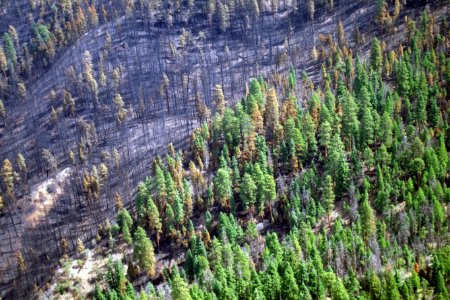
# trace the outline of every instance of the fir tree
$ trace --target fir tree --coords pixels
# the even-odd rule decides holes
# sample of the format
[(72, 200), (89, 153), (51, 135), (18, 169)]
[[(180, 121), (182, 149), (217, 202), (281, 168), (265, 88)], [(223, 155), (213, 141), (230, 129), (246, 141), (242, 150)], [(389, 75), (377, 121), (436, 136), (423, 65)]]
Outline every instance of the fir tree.
[(122, 237), (125, 243), (130, 244), (128, 245), (132, 244), (132, 239), (130, 231), (127, 223), (125, 222), (122, 227)]
[(134, 240), (133, 245), (134, 243), (133, 254), (134, 258), (138, 261), (139, 265), (150, 275), (148, 276), (153, 276), (154, 272), (155, 261), (154, 252), (153, 246), (145, 231), (142, 227), (138, 226), (138, 227), (134, 235)]
[(189, 289), (185, 281), (178, 275), (176, 275), (171, 281), (171, 295), (174, 300), (192, 300), (192, 298), (189, 292)]
[(322, 202), (323, 202), (326, 209), (328, 219), (328, 223), (330, 220), (330, 216), (332, 211), (334, 207), (335, 195), (333, 189), (333, 181), (331, 176), (327, 175), (323, 184), (322, 193)]
[(373, 70), (379, 74), (380, 76), (382, 73), (382, 62), (383, 64), (382, 57), (382, 53), (381, 46), (379, 40), (375, 37), (372, 42), (370, 54), (370, 64)]
[(376, 229), (375, 218), (373, 210), (368, 200), (368, 193), (367, 190), (364, 194), (364, 196), (362, 204), (360, 207), (360, 211), (362, 235), (363, 239), (367, 242), (372, 238), (373, 238), (376, 232)]
[(257, 187), (255, 183), (250, 175), (246, 173), (243, 178), (240, 190), (240, 197), (243, 202), (243, 206), (245, 210), (251, 207), (256, 203)]
[(218, 170), (216, 175), (214, 179), (215, 195), (216, 199), (220, 202), (223, 207), (229, 207), (230, 205), (230, 200), (232, 196), (231, 183), (230, 174), (229, 176), (228, 170), (222, 168)]

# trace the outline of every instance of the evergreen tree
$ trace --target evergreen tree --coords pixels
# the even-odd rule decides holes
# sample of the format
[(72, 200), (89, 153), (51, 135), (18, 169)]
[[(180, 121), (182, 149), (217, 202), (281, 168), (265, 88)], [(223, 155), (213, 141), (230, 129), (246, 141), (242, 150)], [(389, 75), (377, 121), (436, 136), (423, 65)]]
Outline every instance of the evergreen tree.
[(2, 119), (5, 126), (7, 125), (6, 121), (7, 115), (7, 113), (3, 102), (0, 98), (0, 118)]
[(276, 129), (278, 125), (279, 115), (279, 105), (275, 90), (274, 88), (270, 88), (267, 93), (267, 101), (265, 113), (266, 118), (265, 116), (266, 127), (269, 134), (269, 137), (273, 137), (275, 133), (275, 129)]
[(326, 156), (330, 145), (332, 133), (332, 129), (330, 123), (326, 121), (325, 121), (323, 122), (322, 122), (319, 128), (319, 131), (320, 145), (325, 148), (325, 154)]
[(311, 295), (309, 290), (305, 284), (306, 283), (302, 283), (299, 288), (299, 299), (310, 300), (312, 300), (313, 299)]
[(177, 300), (192, 300), (192, 298), (189, 292), (189, 289), (185, 281), (177, 274), (176, 274), (174, 278), (171, 281), (171, 293), (172, 299)]
[(166, 200), (167, 194), (164, 173), (158, 164), (157, 164), (155, 169), (154, 184), (156, 192), (159, 208), (163, 207)]
[(334, 207), (335, 195), (333, 189), (333, 181), (331, 176), (330, 175), (326, 175), (322, 190), (322, 201), (324, 204), (327, 213), (328, 221), (330, 221), (330, 216), (332, 211)]
[(380, 46), (380, 41), (375, 37), (372, 42), (370, 54), (370, 64), (373, 70), (379, 74), (380, 76), (382, 73), (382, 65), (383, 67), (381, 44)]
[(342, 198), (346, 192), (347, 192), (349, 187), (350, 169), (345, 157), (341, 156), (343, 157), (339, 160), (336, 177), (336, 195), (338, 198)]
[(231, 183), (230, 175), (229, 174), (228, 170), (222, 168), (217, 171), (216, 177), (215, 175), (214, 179), (215, 197), (220, 202), (223, 207), (229, 207), (230, 205), (230, 200), (232, 196)]
[(266, 204), (268, 203), (269, 205), (269, 209), (271, 214), (271, 218), (273, 218), (272, 215), (272, 205), (271, 201), (274, 201), (276, 198), (276, 184), (274, 179), (272, 175), (270, 174), (265, 174), (264, 177), (263, 189), (262, 194), (262, 202)]
[(435, 128), (440, 124), (441, 120), (440, 110), (436, 102), (436, 98), (432, 97), (429, 102), (428, 117), (429, 124), (434, 128)]
[(118, 260), (113, 261), (111, 257), (109, 257), (107, 264), (107, 270), (105, 278), (107, 283), (111, 290), (113, 290), (119, 292), (119, 294), (123, 293), (126, 291), (127, 281), (125, 274), (124, 268), (122, 263)]
[(388, 112), (386, 111), (385, 111), (382, 116), (380, 120), (379, 131), (379, 141), (386, 145), (388, 148), (392, 145), (393, 141), (393, 125), (392, 120)]
[(3, 183), (6, 188), (7, 193), (13, 198), (14, 180), (14, 172), (12, 164), (8, 159), (3, 160), (3, 165), (1, 173)]
[(240, 197), (243, 202), (243, 206), (245, 210), (253, 206), (256, 202), (257, 191), (257, 187), (255, 183), (250, 175), (246, 173), (243, 178), (240, 190)]
[(142, 268), (143, 269), (148, 272), (149, 276), (153, 276), (154, 272), (155, 261), (154, 252), (153, 246), (145, 231), (142, 227), (138, 226), (138, 227), (134, 235), (134, 242), (133, 255), (134, 257)]
[(416, 101), (415, 114), (415, 119), (417, 124), (421, 125), (425, 125), (427, 119), (427, 115), (426, 111), (427, 101), (425, 96), (420, 93)]
[(361, 121), (360, 128), (360, 134), (361, 146), (364, 147), (373, 143), (374, 133), (374, 128), (375, 126), (372, 114), (372, 108), (369, 94), (366, 87), (362, 86), (360, 93), (360, 112), (359, 116)]
[(342, 120), (342, 130), (345, 135), (346, 139), (346, 144), (350, 146), (351, 150), (352, 143), (352, 139), (357, 136), (357, 133), (359, 129), (359, 123), (357, 113), (358, 108), (352, 96), (347, 92), (346, 92), (342, 100), (343, 115)]
[(122, 227), (126, 224), (129, 229), (132, 228), (133, 224), (133, 220), (130, 215), (126, 208), (122, 208), (118, 213), (117, 220), (119, 226)]
[(93, 295), (94, 299), (95, 300), (107, 300), (107, 299), (99, 285), (96, 282), (95, 286), (94, 297)]
[(401, 298), (398, 288), (397, 282), (396, 281), (391, 271), (389, 270), (386, 275), (386, 298), (389, 299), (396, 300), (400, 300)]
[(373, 210), (368, 200), (368, 194), (367, 190), (364, 194), (363, 201), (360, 207), (360, 211), (362, 235), (363, 239), (367, 242), (372, 238), (373, 238), (376, 232), (376, 229), (375, 218)]
[(407, 63), (404, 59), (401, 59), (397, 65), (395, 75), (396, 73), (396, 79), (398, 87), (398, 91), (401, 97), (402, 96), (408, 96), (410, 91), (410, 78), (411, 76), (408, 68)]
[(9, 63), (15, 65), (17, 61), (17, 58), (16, 49), (14, 45), (13, 41), (9, 33), (7, 32), (5, 32), (2, 39), (6, 55), (8, 59)]
[(127, 222), (124, 222), (122, 228), (122, 237), (125, 243), (129, 244), (130, 245), (132, 243), (132, 239), (131, 234), (129, 229), (128, 224)]
[(281, 298), (284, 299), (295, 299), (298, 297), (299, 293), (299, 289), (296, 282), (292, 268), (288, 263), (285, 268), (284, 273), (282, 279), (282, 285)]
[(250, 82), (250, 95), (252, 95), (258, 105), (259, 110), (263, 110), (263, 109), (265, 105), (264, 95), (263, 95), (260, 83), (256, 79), (252, 79)]
[(369, 290), (371, 298), (377, 300), (382, 299), (383, 292), (380, 279), (377, 275), (372, 272), (371, 271), (369, 278)]
[(162, 231), (162, 225), (158, 209), (150, 196), (147, 199), (146, 209), (147, 213), (147, 220), (149, 225), (149, 229), (156, 233), (156, 241), (157, 245), (159, 245), (160, 235)]

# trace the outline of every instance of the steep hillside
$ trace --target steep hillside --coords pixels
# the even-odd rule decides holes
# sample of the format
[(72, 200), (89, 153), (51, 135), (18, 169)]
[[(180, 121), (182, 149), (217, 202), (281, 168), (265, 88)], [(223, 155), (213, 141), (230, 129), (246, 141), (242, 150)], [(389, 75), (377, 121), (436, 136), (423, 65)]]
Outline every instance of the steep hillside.
[[(9, 160), (17, 173), (11, 181), (2, 175), (2, 203), (0, 218), (0, 297), (17, 298), (30, 293), (47, 282), (62, 256), (76, 252), (78, 239), (89, 245), (95, 244), (98, 228), (108, 220), (114, 224), (118, 210), (118, 198), (133, 213), (138, 183), (151, 174), (152, 161), (158, 154), (163, 155), (169, 142), (177, 149), (185, 149), (193, 130), (217, 111), (214, 102), (214, 87), (219, 83), (229, 106), (236, 104), (246, 93), (247, 80), (261, 75), (276, 81), (292, 67), (297, 78), (310, 78), (294, 88), (300, 107), (306, 107), (310, 85), (322, 83), (321, 65), (332, 66), (331, 53), (340, 19), (347, 34), (347, 49), (366, 57), (373, 37), (377, 36), (386, 43), (384, 50), (386, 54), (407, 39), (397, 32), (407, 31), (403, 17), (417, 18), (426, 6), (426, 1), (409, 1), (389, 25), (375, 26), (376, 6), (370, 1), (336, 1), (332, 7), (329, 1), (317, 1), (314, 13), (308, 7), (310, 1), (271, 3), (265, 1), (244, 3), (229, 2), (226, 10), (221, 2), (215, 0), (215, 10), (209, 9), (210, 2), (198, 1), (194, 3), (113, 1), (49, 1), (42, 3), (31, 1), (2, 1), (1, 7), (0, 33), (9, 31), (18, 60), (13, 63), (5, 37), (1, 45), (8, 60), (0, 75), (0, 96), (6, 112), (0, 127), (0, 160)], [(433, 1), (427, 8), (438, 17), (446, 14), (447, 1)], [(10, 25), (14, 27), (18, 39), (14, 38)], [(80, 25), (80, 17), (85, 14), (85, 23)], [(92, 178), (100, 178), (94, 186)]]

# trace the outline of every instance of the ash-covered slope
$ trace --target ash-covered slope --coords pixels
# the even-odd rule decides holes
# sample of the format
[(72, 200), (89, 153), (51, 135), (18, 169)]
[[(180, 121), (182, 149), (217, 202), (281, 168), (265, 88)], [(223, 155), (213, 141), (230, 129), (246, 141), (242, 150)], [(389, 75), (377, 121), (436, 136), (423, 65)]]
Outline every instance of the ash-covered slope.
[[(117, 212), (114, 203), (116, 193), (120, 195), (125, 206), (132, 208), (136, 185), (149, 174), (151, 159), (162, 153), (167, 143), (173, 143), (176, 149), (184, 147), (192, 130), (199, 124), (196, 98), (214, 111), (213, 90), (216, 83), (221, 85), (229, 104), (235, 103), (244, 92), (238, 88), (245, 86), (245, 79), (260, 75), (269, 76), (293, 66), (299, 78), (304, 70), (315, 82), (320, 74), (320, 62), (315, 63), (311, 57), (312, 48), (320, 46), (319, 33), (336, 35), (337, 20), (342, 20), (351, 45), (364, 51), (368, 46), (364, 43), (356, 47), (352, 34), (356, 27), (370, 40), (370, 36), (379, 35), (373, 24), (375, 9), (373, 4), (362, 1), (337, 1), (332, 11), (325, 6), (317, 6), (314, 21), (308, 20), (306, 11), (294, 10), (292, 4), (287, 3), (276, 13), (262, 12), (246, 27), (239, 17), (229, 19), (233, 26), (223, 32), (201, 12), (194, 13), (187, 22), (176, 20), (170, 27), (156, 20), (138, 5), (130, 16), (118, 16), (85, 33), (58, 53), (50, 65), (39, 70), (26, 81), (27, 93), (22, 99), (12, 93), (4, 100), (8, 115), (6, 125), (0, 127), (0, 160), (9, 159), (17, 169), (16, 157), (20, 152), (27, 160), (27, 173), (16, 185), (14, 201), (9, 201), (0, 215), (0, 296), (4, 298), (16, 298), (30, 293), (34, 286), (41, 286), (47, 281), (62, 255), (75, 251), (77, 237), (88, 243), (96, 236), (99, 225), (115, 218)], [(83, 179), (101, 170), (100, 162), (109, 169), (95, 195), (83, 188)], [(14, 11), (16, 15), (27, 9), (26, 1), (16, 1), (24, 5), (6, 6), (6, 13)], [(406, 7), (403, 13), (408, 15), (421, 13), (417, 7)], [(0, 31), (4, 31), (13, 18), (2, 19)], [(27, 36), (26, 26), (15, 24), (21, 34)], [(18, 254), (25, 260), (25, 269), (18, 264)], [(433, 3), (437, 7), (443, 7), (445, 1)], [(68, 241), (68, 248), (62, 245), (63, 240)], [(414, 5), (426, 5), (425, 0)], [(50, 150), (43, 156), (44, 148)]]

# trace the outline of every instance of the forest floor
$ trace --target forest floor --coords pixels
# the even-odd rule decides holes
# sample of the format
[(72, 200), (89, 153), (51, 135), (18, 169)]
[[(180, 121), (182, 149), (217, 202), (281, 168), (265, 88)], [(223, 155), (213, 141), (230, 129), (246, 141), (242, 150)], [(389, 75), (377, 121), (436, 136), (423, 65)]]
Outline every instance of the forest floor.
[[(56, 275), (49, 289), (38, 298), (43, 299), (73, 299), (79, 297), (86, 297), (90, 292), (94, 290), (96, 281), (100, 275), (106, 273), (109, 256), (103, 255), (92, 249), (86, 249), (84, 258), (82, 259), (69, 258), (63, 261), (62, 265), (55, 273)], [(121, 260), (124, 254), (118, 251), (115, 253), (111, 254), (112, 260)], [(127, 266), (124, 266), (126, 271)]]
[[(61, 266), (56, 270), (55, 275), (49, 287), (45, 292), (40, 294), (38, 298), (44, 300), (57, 299), (64, 300), (89, 298), (89, 296), (95, 289), (96, 282), (103, 288), (104, 280), (101, 276), (107, 273), (107, 264), (110, 257), (114, 261), (118, 260), (123, 261), (124, 257), (128, 255), (132, 255), (132, 248), (121, 241), (119, 241), (112, 251), (108, 249), (105, 241), (102, 241), (100, 245), (91, 249), (86, 249), (84, 253), (84, 257), (76, 256), (72, 256), (61, 260)], [(169, 267), (174, 264), (178, 264), (184, 260), (184, 255), (180, 255), (180, 251), (177, 251), (178, 256), (164, 251), (160, 251), (159, 253), (155, 253), (156, 263), (157, 261), (155, 278), (159, 282), (156, 287), (159, 289), (167, 289), (166, 284), (162, 280), (162, 273), (165, 267)], [(137, 284), (145, 288), (145, 283), (149, 281), (148, 276), (142, 276)], [(124, 269), (126, 275), (128, 266), (124, 263)]]

